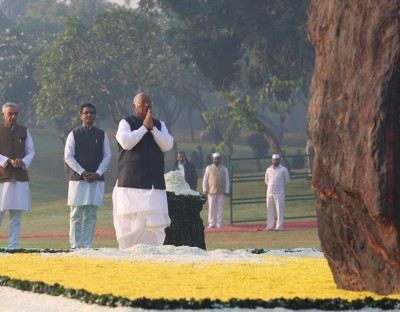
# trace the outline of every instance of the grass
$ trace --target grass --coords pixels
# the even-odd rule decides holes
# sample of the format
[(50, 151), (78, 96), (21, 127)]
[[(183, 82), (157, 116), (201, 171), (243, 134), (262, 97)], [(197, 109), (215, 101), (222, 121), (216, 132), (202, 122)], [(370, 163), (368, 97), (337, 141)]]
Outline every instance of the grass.
[[(67, 204), (68, 181), (63, 160), (63, 146), (56, 132), (51, 130), (34, 128), (30, 130), (35, 146), (36, 155), (29, 171), (32, 202), (32, 211), (23, 214), (22, 225), (22, 234), (53, 233), (69, 233), (69, 208)], [(258, 248), (271, 249), (303, 247), (320, 247), (317, 230), (310, 230), (275, 232), (242, 232), (236, 233), (228, 232), (206, 233), (206, 243), (207, 249), (212, 250), (221, 248), (228, 249)], [(234, 167), (241, 174), (258, 175), (257, 180), (246, 183), (234, 183), (232, 199), (244, 197), (260, 197), (259, 202), (246, 205), (234, 205), (232, 221), (255, 219), (257, 223), (266, 222), (265, 191), (263, 176), (268, 161), (261, 162), (262, 170), (258, 170), (255, 160), (242, 161)], [(111, 145), (112, 159), (106, 175), (106, 188), (105, 207), (99, 208), (98, 215), (97, 230), (113, 231), (111, 192), (116, 179), (117, 161), (117, 145), (115, 139), (115, 129), (107, 129)], [(314, 201), (293, 201), (287, 200), (285, 216), (287, 222), (291, 221), (315, 219), (315, 208)], [(69, 248), (68, 236), (54, 236), (48, 237), (21, 238), (21, 248)], [(177, 150), (184, 150), (189, 155), (199, 143), (203, 145), (203, 150), (206, 155), (215, 146), (212, 141), (191, 141), (188, 132), (181, 132), (175, 131), (174, 136), (177, 146)], [(293, 179), (287, 189), (287, 195), (311, 193), (309, 179)], [(252, 151), (245, 143), (245, 134), (235, 140), (233, 157), (252, 157)], [(304, 134), (291, 134), (286, 138), (289, 145), (285, 149), (293, 152), (305, 145), (306, 139)], [(114, 236), (96, 236), (94, 240), (94, 247), (118, 247)], [(166, 155), (166, 171), (172, 170), (175, 159), (175, 151), (168, 151)], [(227, 199), (225, 207), (224, 224), (229, 224), (231, 220), (230, 205), (230, 199)], [(0, 228), (0, 235), (7, 235), (8, 227), (8, 214), (7, 212)], [(206, 203), (201, 214), (205, 225), (207, 225), (208, 204)], [(0, 246), (7, 246), (7, 239), (0, 238)], [(201, 176), (197, 187), (201, 188)]]

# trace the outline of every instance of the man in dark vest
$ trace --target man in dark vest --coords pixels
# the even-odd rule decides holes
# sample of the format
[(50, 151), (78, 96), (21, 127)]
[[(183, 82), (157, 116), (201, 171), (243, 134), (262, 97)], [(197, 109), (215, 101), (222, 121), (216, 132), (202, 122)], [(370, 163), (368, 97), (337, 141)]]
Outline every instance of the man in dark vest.
[(174, 172), (176, 170), (180, 171), (183, 176), (185, 180), (189, 185), (190, 189), (195, 190), (196, 192), (198, 179), (196, 170), (193, 164), (187, 160), (185, 151), (180, 151), (177, 156), (177, 160), (174, 165), (173, 168)]
[(95, 107), (91, 103), (86, 103), (81, 106), (80, 113), (80, 118), (82, 121), (82, 126), (70, 132), (65, 145), (64, 159), (70, 168), (68, 196), (68, 205), (70, 205), (70, 231), (69, 236), (71, 248), (91, 248), (97, 219), (97, 211), (98, 207), (103, 206), (105, 185), (104, 182), (104, 174), (109, 164), (111, 156), (109, 141), (105, 132), (95, 127), (96, 111)]
[(165, 237), (165, 229), (170, 223), (164, 176), (164, 153), (173, 147), (173, 138), (169, 133), (165, 123), (152, 117), (152, 103), (148, 95), (144, 93), (138, 93), (132, 103), (134, 114), (120, 121), (116, 137), (118, 144), (118, 176), (116, 185), (113, 192), (113, 217), (116, 234), (120, 249), (125, 249), (140, 243), (157, 246), (163, 245)]
[(17, 124), (18, 114), (18, 105), (14, 103), (9, 102), (2, 105), (2, 116), (4, 121), (0, 126), (0, 224), (1, 226), (5, 211), (9, 211), (10, 218), (9, 222), (8, 239), (8, 249), (19, 249), (19, 243), (22, 213), (24, 211), (29, 211), (31, 208), (31, 200), (29, 186), (29, 180), (27, 170), (31, 163), (35, 154), (34, 149), (33, 142), (29, 132), (26, 127)]

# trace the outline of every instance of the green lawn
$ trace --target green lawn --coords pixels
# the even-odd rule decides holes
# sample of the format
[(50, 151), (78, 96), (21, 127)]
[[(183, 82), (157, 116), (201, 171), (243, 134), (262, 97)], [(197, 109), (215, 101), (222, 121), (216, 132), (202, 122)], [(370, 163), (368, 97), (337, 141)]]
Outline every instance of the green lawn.
[[(69, 208), (66, 203), (68, 183), (63, 160), (63, 146), (56, 132), (45, 129), (30, 129), (35, 145), (36, 156), (29, 171), (32, 202), (32, 211), (23, 214), (22, 234), (53, 233), (67, 233), (69, 229)], [(206, 245), (209, 250), (222, 248), (227, 249), (259, 248), (270, 249), (304, 247), (320, 247), (317, 230), (270, 232), (262, 231), (258, 232), (224, 233), (206, 233)], [(254, 219), (256, 223), (264, 223), (266, 218), (265, 198), (265, 186), (262, 178), (269, 161), (263, 161), (261, 173), (253, 159), (234, 167), (242, 174), (258, 175), (258, 180), (246, 183), (242, 182), (233, 184), (233, 194), (232, 198), (259, 197), (261, 202), (245, 205), (233, 205), (233, 221)], [(98, 217), (97, 230), (113, 231), (111, 193), (116, 176), (117, 154), (117, 146), (115, 140), (115, 129), (107, 130), (111, 144), (112, 156), (110, 167), (106, 174), (106, 201), (105, 206), (99, 209)], [(315, 220), (315, 206), (313, 200), (304, 201), (296, 200), (292, 201), (288, 200), (286, 204), (285, 222), (311, 220)], [(21, 247), (56, 248), (69, 248), (68, 236), (59, 237), (48, 237), (21, 238)], [(173, 134), (178, 145), (178, 150), (185, 150), (189, 155), (199, 143), (203, 145), (204, 153), (208, 153), (214, 145), (212, 141), (201, 142), (197, 141), (191, 141), (188, 133), (178, 132)], [(310, 181), (306, 179), (293, 179), (287, 189), (287, 196), (299, 194), (311, 194)], [(243, 139), (239, 138), (234, 144), (234, 157), (252, 157), (252, 150), (245, 144)], [(114, 236), (95, 236), (94, 247), (118, 247)], [(305, 135), (288, 135), (289, 146), (285, 149), (295, 151), (305, 144)], [(166, 154), (166, 170), (170, 171), (175, 160), (175, 153), (171, 151)], [(227, 198), (225, 209), (224, 224), (229, 224), (231, 220), (230, 202)], [(0, 228), (0, 235), (7, 235), (8, 227), (8, 214), (7, 212)], [(201, 214), (206, 226), (207, 220), (208, 207), (206, 203)], [(0, 238), (0, 246), (6, 246), (8, 240)], [(197, 186), (201, 187), (201, 177)]]

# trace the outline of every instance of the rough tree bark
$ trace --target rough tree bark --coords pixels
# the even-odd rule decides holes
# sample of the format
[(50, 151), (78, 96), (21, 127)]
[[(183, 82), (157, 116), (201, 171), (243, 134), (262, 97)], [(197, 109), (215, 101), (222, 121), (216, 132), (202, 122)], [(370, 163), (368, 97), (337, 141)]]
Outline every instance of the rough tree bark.
[(400, 293), (400, 251), (399, 247), (400, 227), (400, 126), (399, 118), (400, 88), (400, 22), (400, 2), (393, 0), (382, 1), (370, 0), (355, 1), (325, 0), (312, 0), (309, 10), (308, 34), (315, 48), (316, 58), (308, 117), (308, 133), (315, 147), (316, 156), (314, 161), (313, 186), (317, 194), (317, 212), (321, 245), (339, 288), (359, 291), (368, 290), (379, 294)]

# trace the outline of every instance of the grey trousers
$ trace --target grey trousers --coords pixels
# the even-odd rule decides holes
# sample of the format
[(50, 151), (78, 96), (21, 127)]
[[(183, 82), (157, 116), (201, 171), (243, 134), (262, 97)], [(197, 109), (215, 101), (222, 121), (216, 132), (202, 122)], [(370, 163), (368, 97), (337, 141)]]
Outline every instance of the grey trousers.
[(93, 240), (97, 219), (97, 212), (98, 206), (90, 205), (86, 205), (82, 206), (71, 206), (70, 215), (70, 228), (69, 237), (71, 248), (91, 248)]

